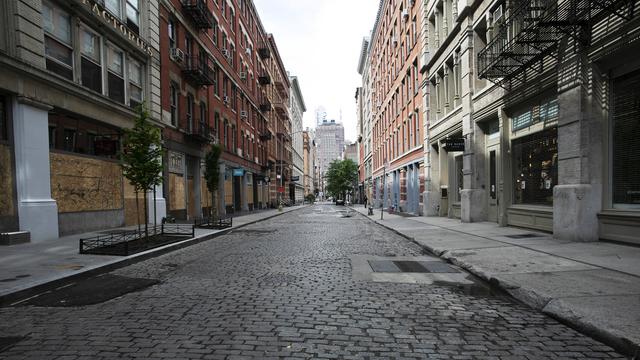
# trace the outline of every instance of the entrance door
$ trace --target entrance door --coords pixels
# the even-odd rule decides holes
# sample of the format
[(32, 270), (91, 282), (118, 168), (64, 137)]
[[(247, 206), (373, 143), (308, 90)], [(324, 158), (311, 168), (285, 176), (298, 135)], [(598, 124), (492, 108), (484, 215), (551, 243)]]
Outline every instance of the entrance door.
[(493, 145), (488, 147), (487, 146), (488, 160), (488, 164), (487, 168), (488, 172), (487, 176), (489, 185), (488, 188), (488, 220), (491, 221), (498, 222), (499, 207), (498, 188), (498, 182), (499, 176), (498, 172), (499, 154), (499, 145)]

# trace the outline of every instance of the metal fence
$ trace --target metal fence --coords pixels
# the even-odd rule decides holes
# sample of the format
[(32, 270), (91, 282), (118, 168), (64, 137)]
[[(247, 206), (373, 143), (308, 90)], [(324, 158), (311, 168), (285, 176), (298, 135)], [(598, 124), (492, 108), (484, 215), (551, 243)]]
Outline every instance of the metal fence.
[(119, 231), (87, 238), (81, 238), (79, 241), (79, 254), (117, 255), (124, 256), (156, 247), (164, 245), (177, 241), (195, 237), (195, 226), (188, 224), (163, 224), (148, 227), (148, 236), (145, 236), (145, 231), (141, 229)]

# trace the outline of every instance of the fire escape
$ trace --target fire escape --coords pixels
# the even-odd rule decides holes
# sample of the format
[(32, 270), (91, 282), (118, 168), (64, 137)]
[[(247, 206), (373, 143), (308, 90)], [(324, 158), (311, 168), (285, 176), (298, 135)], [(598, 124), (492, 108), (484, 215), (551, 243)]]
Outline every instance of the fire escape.
[(505, 19), (494, 27), (492, 36), (485, 48), (478, 53), (478, 77), (487, 79), (507, 89), (513, 88), (527, 81), (533, 73), (542, 73), (544, 60), (548, 56), (555, 56), (559, 40), (568, 35), (581, 45), (589, 45), (591, 38), (591, 26), (611, 14), (628, 21), (634, 16), (634, 0), (512, 0), (505, 14)]

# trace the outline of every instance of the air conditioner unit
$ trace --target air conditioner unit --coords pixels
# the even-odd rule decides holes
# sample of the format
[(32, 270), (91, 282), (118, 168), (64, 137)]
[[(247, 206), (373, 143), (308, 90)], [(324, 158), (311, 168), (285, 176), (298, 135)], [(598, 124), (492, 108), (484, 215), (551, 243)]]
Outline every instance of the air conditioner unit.
[(229, 50), (228, 49), (224, 49), (224, 47), (221, 51), (223, 56), (227, 58), (231, 57), (230, 56)]
[(252, 53), (251, 48), (247, 47), (245, 51), (246, 54), (250, 56)]
[(406, 19), (404, 20), (408, 19), (409, 15), (408, 9), (403, 9), (402, 13), (401, 14), (402, 18)]
[(254, 161), (255, 163), (259, 163), (259, 161), (258, 157), (254, 157)]
[(240, 78), (242, 79), (246, 79), (247, 77), (247, 73), (245, 72), (240, 72)]
[(240, 113), (240, 117), (243, 118), (247, 118), (248, 116), (248, 112), (245, 110), (241, 110)]
[(398, 38), (395, 36), (393, 36), (392, 39), (392, 43), (395, 45), (399, 44), (398, 43)]
[(180, 63), (181, 62), (184, 60), (184, 53), (181, 49), (177, 48), (171, 48), (170, 51), (170, 57), (172, 60)]
[(227, 95), (223, 96), (223, 101), (226, 105), (227, 104), (231, 101), (230, 100), (229, 96), (225, 96)]
[(242, 150), (241, 148), (237, 148), (237, 152), (238, 156), (242, 157)]

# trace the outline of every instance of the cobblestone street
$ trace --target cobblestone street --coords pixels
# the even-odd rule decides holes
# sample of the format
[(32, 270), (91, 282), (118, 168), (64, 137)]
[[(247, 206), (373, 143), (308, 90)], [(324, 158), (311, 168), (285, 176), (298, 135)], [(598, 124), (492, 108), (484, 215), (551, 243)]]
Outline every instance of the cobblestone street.
[(157, 285), (97, 304), (77, 307), (49, 307), (21, 306), (0, 308), (0, 330), (4, 337), (24, 337), (19, 342), (0, 353), (2, 359), (103, 359), (126, 358), (213, 359), (272, 359), (301, 358), (370, 359), (400, 358), (469, 359), (623, 358), (610, 348), (504, 296), (479, 291), (477, 295), (449, 285), (365, 281), (354, 278), (352, 258), (359, 255), (396, 256), (425, 256), (420, 247), (356, 214), (347, 217), (334, 206), (315, 205), (236, 230), (227, 235), (115, 271), (114, 275), (161, 280)]

